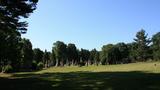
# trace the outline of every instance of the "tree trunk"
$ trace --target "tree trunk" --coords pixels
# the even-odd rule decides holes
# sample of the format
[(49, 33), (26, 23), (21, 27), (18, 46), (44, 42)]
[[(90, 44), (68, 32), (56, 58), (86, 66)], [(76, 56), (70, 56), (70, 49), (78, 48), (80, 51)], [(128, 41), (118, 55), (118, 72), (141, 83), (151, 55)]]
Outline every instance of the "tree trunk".
[(56, 67), (60, 66), (59, 65), (59, 61), (60, 60), (56, 59)]
[(72, 58), (72, 66), (74, 66), (74, 60)]
[(60, 66), (64, 66), (64, 61), (63, 58), (60, 62)]
[(69, 66), (69, 60), (67, 59), (66, 61), (66, 65)]
[(88, 66), (88, 61), (86, 61), (86, 66)]

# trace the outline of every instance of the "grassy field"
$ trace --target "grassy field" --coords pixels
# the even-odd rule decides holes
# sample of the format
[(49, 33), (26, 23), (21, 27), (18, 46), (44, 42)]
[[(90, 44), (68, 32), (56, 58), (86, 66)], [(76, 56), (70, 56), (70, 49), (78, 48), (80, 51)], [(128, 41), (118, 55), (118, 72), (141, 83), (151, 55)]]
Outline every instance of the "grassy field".
[(89, 66), (79, 67), (75, 66), (67, 67), (54, 67), (44, 70), (36, 72), (24, 72), (9, 74), (0, 74), (0, 90), (51, 90), (160, 90), (160, 62), (146, 62), (144, 63), (137, 63), (121, 65), (116, 65), (96, 66)]

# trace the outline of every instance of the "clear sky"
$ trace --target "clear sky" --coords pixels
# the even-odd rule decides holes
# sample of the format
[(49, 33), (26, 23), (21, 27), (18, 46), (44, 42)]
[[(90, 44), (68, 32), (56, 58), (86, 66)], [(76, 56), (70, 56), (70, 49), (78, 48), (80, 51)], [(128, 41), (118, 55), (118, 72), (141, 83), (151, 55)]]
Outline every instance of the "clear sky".
[(65, 42), (66, 44), (71, 43), (75, 43), (78, 48), (84, 48), (90, 50), (94, 48), (100, 50), (103, 45), (111, 43), (115, 44), (119, 42), (132, 42), (135, 36), (136, 32), (143, 28), (148, 33), (150, 38), (155, 33), (160, 31), (160, 0), (40, 0), (37, 6), (37, 10), (33, 13), (28, 20), (29, 25), (27, 34), (21, 36), (30, 39), (33, 45), (33, 48), (41, 48), (42, 50), (46, 49), (50, 51), (52, 49), (53, 43), (59, 40)]

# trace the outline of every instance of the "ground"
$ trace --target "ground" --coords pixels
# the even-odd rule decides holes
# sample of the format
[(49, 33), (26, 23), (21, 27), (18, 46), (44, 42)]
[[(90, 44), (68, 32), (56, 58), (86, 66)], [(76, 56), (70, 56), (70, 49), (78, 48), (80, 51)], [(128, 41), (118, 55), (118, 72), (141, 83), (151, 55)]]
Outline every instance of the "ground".
[(144, 62), (142, 63), (136, 63), (120, 65), (115, 65), (95, 66), (88, 66), (80, 67), (76, 66), (66, 67), (52, 67), (48, 69), (36, 72), (24, 72), (8, 74), (0, 74), (0, 90), (51, 90), (160, 90), (160, 62)]

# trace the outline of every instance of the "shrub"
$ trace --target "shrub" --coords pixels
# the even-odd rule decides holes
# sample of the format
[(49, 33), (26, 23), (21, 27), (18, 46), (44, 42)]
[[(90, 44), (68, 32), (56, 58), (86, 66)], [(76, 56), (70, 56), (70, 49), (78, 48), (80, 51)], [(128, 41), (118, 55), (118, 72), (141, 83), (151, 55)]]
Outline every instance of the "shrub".
[(37, 65), (37, 69), (39, 70), (43, 69), (44, 65), (42, 62), (39, 62)]
[(37, 63), (38, 62), (34, 61), (32, 63), (32, 70), (37, 70)]

